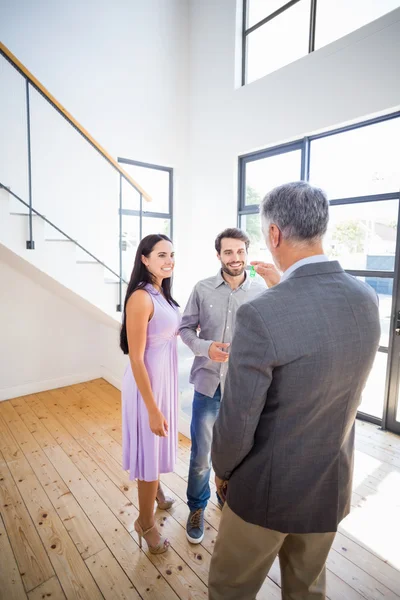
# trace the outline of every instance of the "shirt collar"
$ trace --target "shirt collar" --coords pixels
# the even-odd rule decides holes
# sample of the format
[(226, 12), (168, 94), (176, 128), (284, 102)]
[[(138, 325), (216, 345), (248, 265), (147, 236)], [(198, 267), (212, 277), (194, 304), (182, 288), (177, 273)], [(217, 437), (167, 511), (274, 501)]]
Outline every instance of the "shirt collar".
[(316, 255), (305, 258), (300, 260), (296, 262), (284, 272), (281, 278), (281, 282), (287, 279), (294, 271), (303, 266), (308, 264), (312, 264), (329, 261), (329, 259), (326, 255), (322, 254), (320, 255)]
[[(223, 271), (219, 270), (216, 276), (215, 281), (215, 288), (217, 288), (223, 284), (224, 284), (228, 285), (222, 275), (222, 272)], [(251, 280), (246, 270), (245, 273), (245, 279), (244, 281), (238, 289), (242, 289), (246, 291), (250, 288), (251, 284)]]

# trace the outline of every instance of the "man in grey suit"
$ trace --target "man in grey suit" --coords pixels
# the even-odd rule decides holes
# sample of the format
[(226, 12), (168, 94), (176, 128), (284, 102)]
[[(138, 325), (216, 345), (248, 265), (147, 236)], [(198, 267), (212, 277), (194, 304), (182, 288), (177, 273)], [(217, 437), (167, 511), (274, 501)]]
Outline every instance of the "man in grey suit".
[[(380, 332), (377, 296), (370, 287), (345, 273), (337, 261), (331, 261), (323, 254), (322, 239), (328, 225), (328, 202), (324, 193), (303, 181), (279, 186), (266, 195), (260, 208), (263, 233), (276, 265), (283, 273), (281, 281), (238, 310), (235, 333), (229, 360), (229, 369), (219, 415), (214, 428), (212, 454), (217, 486), (222, 494), (224, 481), (228, 481), (227, 495), (210, 569), (209, 590), (211, 600), (254, 600), (275, 558), (279, 555), (282, 578), (282, 596), (284, 600), (325, 600), (325, 563), (339, 523), (349, 513), (352, 481), (355, 421), (357, 408), (378, 347)], [(257, 265), (256, 270), (268, 280), (268, 267)]]

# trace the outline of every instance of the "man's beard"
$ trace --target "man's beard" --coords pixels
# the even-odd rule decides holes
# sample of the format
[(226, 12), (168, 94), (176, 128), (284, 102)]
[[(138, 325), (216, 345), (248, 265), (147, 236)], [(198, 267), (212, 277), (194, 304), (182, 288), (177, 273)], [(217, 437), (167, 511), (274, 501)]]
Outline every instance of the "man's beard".
[(236, 269), (232, 269), (226, 264), (222, 262), (221, 261), (222, 271), (224, 272), (230, 276), (237, 277), (237, 276), (241, 276), (245, 270), (245, 266), (244, 262), (241, 267)]

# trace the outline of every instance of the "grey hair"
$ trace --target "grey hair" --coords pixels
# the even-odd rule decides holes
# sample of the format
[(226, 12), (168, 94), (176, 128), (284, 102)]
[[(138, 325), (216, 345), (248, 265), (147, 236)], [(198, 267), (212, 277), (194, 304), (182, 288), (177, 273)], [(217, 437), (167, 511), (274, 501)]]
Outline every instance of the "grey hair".
[(299, 181), (281, 185), (275, 188), (266, 195), (260, 206), (260, 214), (269, 224), (274, 223), (281, 231), (284, 239), (294, 242), (312, 243), (321, 239), (327, 231), (329, 216), (329, 202), (324, 191), (305, 182)]

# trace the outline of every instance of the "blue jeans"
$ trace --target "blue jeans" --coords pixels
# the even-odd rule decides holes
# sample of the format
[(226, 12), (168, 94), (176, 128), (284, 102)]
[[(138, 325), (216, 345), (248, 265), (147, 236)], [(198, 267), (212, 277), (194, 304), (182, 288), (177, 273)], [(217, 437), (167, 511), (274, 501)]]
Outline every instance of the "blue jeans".
[(194, 395), (191, 424), (191, 444), (192, 442), (187, 492), (188, 506), (191, 511), (200, 508), (205, 508), (210, 497), (210, 488), (209, 483), (211, 467), (211, 448), (213, 427), (219, 412), (221, 397), (221, 391), (219, 385), (213, 397), (207, 396), (195, 391)]

